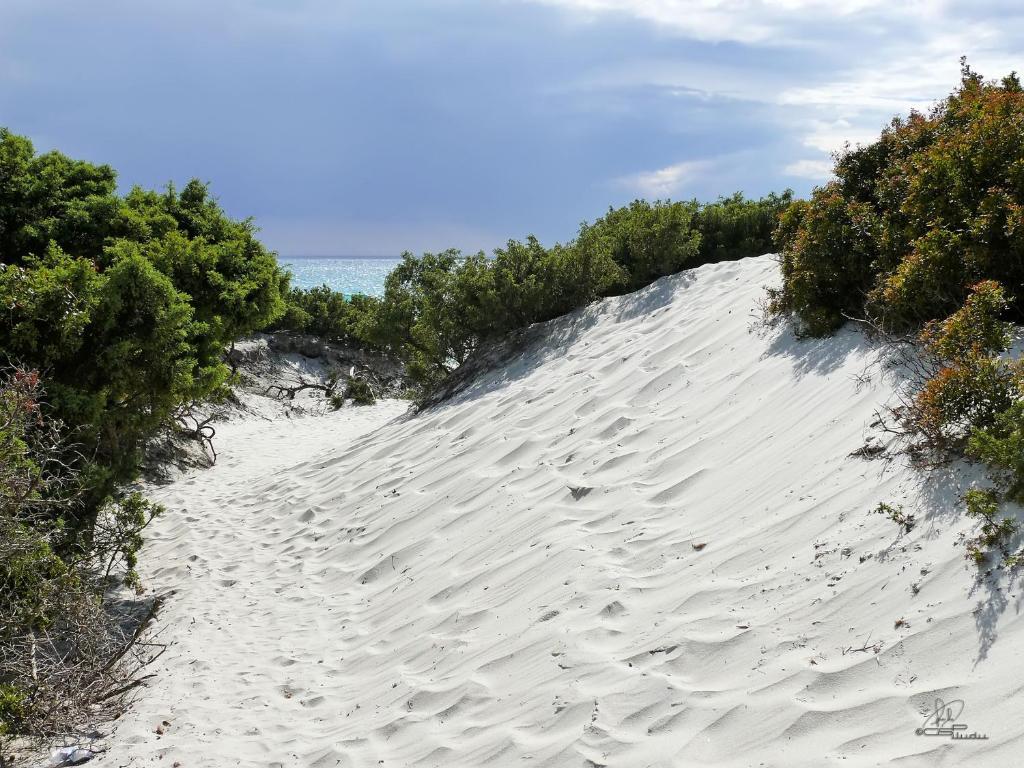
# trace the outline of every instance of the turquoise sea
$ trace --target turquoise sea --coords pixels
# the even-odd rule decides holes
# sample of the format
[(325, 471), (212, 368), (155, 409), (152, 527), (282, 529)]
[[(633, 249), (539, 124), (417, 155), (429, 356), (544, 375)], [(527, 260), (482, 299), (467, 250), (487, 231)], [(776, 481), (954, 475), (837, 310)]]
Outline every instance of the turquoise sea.
[(279, 257), (279, 263), (293, 274), (291, 285), (301, 288), (310, 288), (325, 284), (334, 290), (350, 295), (358, 293), (376, 296), (383, 294), (384, 280), (389, 271), (401, 261), (397, 258), (363, 258), (341, 257), (317, 258), (295, 257)]

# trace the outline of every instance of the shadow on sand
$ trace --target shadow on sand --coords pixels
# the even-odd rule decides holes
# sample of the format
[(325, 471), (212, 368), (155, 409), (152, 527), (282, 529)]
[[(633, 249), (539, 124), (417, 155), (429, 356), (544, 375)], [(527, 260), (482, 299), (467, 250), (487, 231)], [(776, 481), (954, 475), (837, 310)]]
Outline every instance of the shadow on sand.
[(781, 357), (790, 360), (797, 378), (812, 374), (826, 376), (836, 371), (853, 355), (877, 356), (880, 346), (873, 342), (858, 328), (848, 325), (838, 331), (834, 336), (822, 338), (797, 338), (789, 324), (777, 324), (759, 327), (755, 332), (774, 336), (762, 358)]

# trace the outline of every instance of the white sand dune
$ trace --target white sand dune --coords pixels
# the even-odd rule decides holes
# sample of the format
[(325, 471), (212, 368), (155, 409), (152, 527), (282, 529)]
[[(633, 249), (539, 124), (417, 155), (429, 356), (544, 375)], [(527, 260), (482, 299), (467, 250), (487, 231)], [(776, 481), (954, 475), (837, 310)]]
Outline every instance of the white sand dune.
[[(901, 465), (849, 456), (866, 442), (875, 409), (891, 395), (862, 336), (850, 330), (830, 340), (796, 343), (787, 331), (750, 332), (755, 306), (777, 269), (769, 257), (698, 268), (550, 323), (546, 340), (451, 401), (413, 418), (399, 418), (401, 403), (285, 422), (246, 422), (221, 429), (221, 463), (154, 492), (170, 508), (146, 544), (144, 581), (157, 593), (175, 590), (158, 622), (172, 647), (157, 663), (158, 677), (120, 724), (105, 764), (176, 766), (870, 766), (1010, 766), (1024, 764), (1024, 662), (1018, 590), (977, 585), (956, 538), (969, 527), (957, 514), (955, 477), (922, 477)], [(990, 738), (973, 742), (915, 734), (937, 698), (966, 702), (957, 721)], [(880, 502), (902, 503), (922, 521), (908, 536), (871, 510)]]

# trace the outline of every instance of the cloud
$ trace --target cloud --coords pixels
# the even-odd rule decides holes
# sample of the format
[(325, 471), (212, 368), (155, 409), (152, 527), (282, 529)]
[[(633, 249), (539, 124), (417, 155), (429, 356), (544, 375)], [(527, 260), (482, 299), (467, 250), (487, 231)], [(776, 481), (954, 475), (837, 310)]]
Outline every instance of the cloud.
[(805, 133), (802, 142), (807, 147), (830, 154), (841, 150), (848, 144), (852, 146), (867, 144), (875, 140), (878, 135), (878, 127), (857, 127), (848, 119), (841, 118), (833, 121), (821, 120), (813, 120), (810, 124), (810, 130)]
[[(892, 55), (879, 54), (880, 63), (869, 66), (855, 66), (831, 72), (819, 84), (789, 87), (777, 95), (778, 105), (798, 118), (793, 129), (802, 133), (801, 144), (828, 154), (842, 149), (845, 143), (853, 145), (871, 143), (894, 115), (905, 116), (911, 111), (927, 112), (935, 103), (945, 97), (959, 80), (959, 57), (968, 52), (971, 66), (989, 77), (1002, 76), (1017, 68), (1020, 62), (1013, 50), (1011, 40), (989, 24), (963, 22), (957, 33), (945, 31), (954, 21), (931, 19), (937, 27), (920, 47), (909, 54), (894, 50)], [(811, 179), (809, 166), (801, 166), (807, 175)]]
[(559, 7), (591, 19), (604, 14), (625, 15), (654, 24), (681, 35), (702, 41), (776, 44), (787, 42), (787, 33), (795, 26), (802, 26), (815, 19), (839, 22), (845, 17), (889, 6), (888, 0), (524, 0), (530, 2)]
[(793, 138), (793, 145), (816, 150), (824, 157), (813, 159), (796, 154), (790, 166), (808, 178), (827, 161), (824, 156), (842, 148), (847, 141), (854, 145), (873, 141), (893, 116), (927, 110), (959, 81), (959, 58), (966, 54), (973, 68), (992, 78), (1021, 68), (1019, 41), (1024, 32), (1024, 7), (1006, 3), (985, 10), (964, 0), (909, 0), (897, 4), (882, 0), (519, 0), (561, 9), (568, 17), (595, 24), (627, 17), (651, 25), (659, 34), (694, 40), (693, 45), (660, 57), (649, 55), (613, 59), (579, 79), (579, 88), (597, 90), (648, 87), (658, 88), (668, 97), (683, 94), (696, 95), (709, 101), (727, 99), (751, 104), (774, 116), (776, 130)]
[(0, 0), (0, 112), (6, 125), (33, 138), (40, 149), (56, 148), (119, 168), (123, 184), (153, 185), (194, 175), (209, 179), (233, 214), (256, 216), (270, 245), (286, 253), (389, 253), (457, 246), (473, 250), (533, 231), (546, 242), (571, 238), (576, 223), (632, 196), (713, 198), (739, 189), (754, 196), (791, 184), (801, 195), (828, 176), (831, 152), (852, 143), (872, 141), (893, 115), (927, 107), (956, 85), (961, 53), (985, 76), (996, 77), (1020, 66), (1024, 6), (1010, 0), (903, 0), (495, 0), (292, 0), (180, 0), (159, 4), (117, 0)]
[(685, 161), (652, 171), (645, 171), (621, 177), (616, 180), (618, 186), (649, 199), (665, 198), (675, 195), (688, 185), (703, 176), (713, 164), (711, 161)]
[(832, 174), (833, 163), (827, 160), (813, 159), (802, 159), (785, 166), (783, 173), (788, 176), (808, 179), (814, 181), (823, 181), (829, 178)]

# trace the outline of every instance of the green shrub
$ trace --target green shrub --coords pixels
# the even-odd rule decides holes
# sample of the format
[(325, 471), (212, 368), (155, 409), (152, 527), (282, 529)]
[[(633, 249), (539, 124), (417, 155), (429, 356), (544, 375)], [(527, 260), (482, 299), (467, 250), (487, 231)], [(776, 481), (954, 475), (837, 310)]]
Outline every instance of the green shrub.
[[(637, 201), (609, 212), (592, 224), (582, 223), (576, 240), (546, 248), (532, 235), (524, 241), (511, 240), (489, 259), (482, 253), (466, 256), (454, 250), (417, 257), (408, 253), (386, 279), (383, 298), (356, 311), (351, 333), (361, 342), (390, 352), (405, 363), (407, 373), (422, 391), (437, 386), (484, 342), (528, 325), (564, 315), (598, 298), (639, 288), (662, 276), (709, 262), (758, 254), (770, 250), (777, 214), (792, 200), (789, 192), (749, 201), (738, 194), (711, 204)], [(301, 309), (312, 314), (331, 315), (332, 311), (302, 303)]]
[(1004, 289), (996, 281), (984, 281), (971, 287), (969, 296), (960, 308), (942, 322), (934, 321), (926, 325), (921, 335), (921, 341), (929, 354), (943, 361), (957, 361), (976, 355), (989, 355), (1003, 353), (1009, 346), (1012, 339), (1012, 326), (1001, 319), (1008, 307)]
[(43, 534), (26, 525), (5, 518), (0, 521), (0, 549), (5, 557), (0, 562), (0, 606), (4, 614), (3, 626), (0, 630), (0, 644), (13, 628), (42, 630), (50, 626), (57, 617), (55, 607), (61, 603), (61, 594), (76, 588), (76, 582), (63, 560), (56, 555)]
[(1007, 304), (1002, 288), (991, 280), (976, 285), (962, 307), (945, 320), (929, 322), (919, 336), (931, 374), (921, 383), (903, 420), (911, 432), (924, 438), (924, 447), (938, 453), (962, 450), (973, 433), (992, 427), (1024, 394), (1024, 367), (1021, 363), (1002, 359), (998, 355), (1008, 347), (1011, 338), (1009, 325), (999, 318)]
[(29, 714), (28, 694), (15, 686), (7, 684), (0, 684), (0, 736), (13, 736), (21, 731), (25, 720)]
[[(0, 373), (0, 645), (9, 638), (12, 632), (47, 628), (55, 619), (54, 607), (63, 591), (76, 587), (76, 577), (50, 544), (60, 530), (54, 519), (61, 506), (50, 491), (59, 486), (73, 494), (77, 486), (58, 460), (54, 434), (46, 426), (40, 401), (42, 388), (37, 374), (16, 369)], [(53, 474), (54, 466), (61, 474)]]
[(648, 284), (659, 277), (677, 272), (699, 263), (701, 235), (694, 223), (699, 207), (695, 202), (650, 202), (637, 200), (627, 206), (609, 210), (607, 214), (592, 224), (582, 225), (575, 246), (584, 251), (607, 257), (620, 268), (620, 278), (613, 287), (620, 292), (631, 291)]
[(137, 492), (133, 492), (119, 499), (108, 499), (101, 508), (90, 541), (91, 558), (97, 573), (102, 573), (105, 578), (110, 576), (119, 565), (124, 568), (123, 582), (130, 586), (139, 587), (139, 579), (136, 568), (138, 562), (137, 555), (143, 544), (142, 532), (154, 519), (165, 511), (163, 507), (152, 502)]
[[(426, 389), (444, 379), (450, 371), (465, 361), (475, 348), (479, 338), (473, 327), (483, 323), (483, 301), (487, 295), (486, 282), (488, 275), (483, 254), (465, 258), (455, 249), (436, 254), (426, 253), (421, 258), (405, 252), (401, 262), (387, 275), (382, 301), (367, 315), (360, 331), (361, 339), (404, 360), (409, 377)], [(469, 285), (477, 286), (475, 293), (467, 290)]]
[(1017, 566), (1021, 556), (1010, 553), (1009, 546), (1018, 531), (1018, 525), (1013, 518), (999, 516), (999, 499), (995, 491), (974, 489), (965, 493), (966, 512), (968, 516), (980, 521), (980, 527), (976, 536), (966, 541), (966, 556), (981, 568), (986, 563), (991, 552), (997, 552), (1000, 556), (1000, 563), (1009, 566)]
[(926, 381), (915, 397), (907, 423), (911, 430), (924, 436), (928, 448), (945, 453), (958, 452), (965, 448), (968, 438), (977, 430), (984, 430), (996, 424), (1001, 414), (1011, 407), (1021, 395), (1021, 380), (1015, 369), (999, 359), (982, 356), (970, 356), (940, 370)]
[(367, 314), (372, 313), (379, 300), (372, 297), (357, 295), (347, 297), (342, 293), (323, 285), (309, 289), (292, 288), (285, 297), (285, 313), (269, 326), (267, 330), (285, 330), (311, 334), (333, 342), (361, 343), (360, 329)]
[(900, 331), (916, 328), (925, 322), (956, 310), (967, 294), (969, 278), (959, 251), (964, 237), (960, 234), (938, 229), (927, 232), (915, 241), (912, 251), (890, 273), (878, 276), (876, 286), (866, 294), (866, 312), (875, 318), (883, 327)]
[(966, 451), (970, 457), (983, 462), (993, 469), (1010, 499), (1024, 504), (1024, 402), (1017, 401), (1007, 409), (996, 415), (991, 424), (973, 430)]
[(801, 335), (820, 336), (829, 334), (845, 322), (847, 317), (861, 313), (865, 294), (870, 284), (869, 267), (875, 257), (873, 241), (880, 222), (869, 204), (845, 198), (837, 182), (816, 191), (811, 201), (794, 203), (782, 216), (777, 236), (783, 245), (781, 266), (784, 288), (769, 292), (769, 310), (777, 315), (792, 314), (799, 320), (798, 331)]
[(834, 330), (848, 316), (872, 316), (889, 330), (906, 331), (954, 312), (968, 296), (971, 286), (985, 279), (1001, 282), (1008, 290), (1008, 306), (1014, 317), (1024, 317), (1024, 182), (1024, 93), (1014, 74), (998, 82), (986, 82), (964, 64), (961, 86), (926, 116), (914, 113), (908, 119), (894, 119), (876, 142), (841, 153), (835, 165), (836, 180), (816, 190), (808, 203), (798, 202), (784, 218), (779, 236), (783, 241), (783, 287), (772, 296), (771, 308), (778, 314), (794, 314), (807, 333), (821, 334)]
[(660, 277), (700, 264), (760, 254), (772, 249), (777, 217), (793, 199), (791, 192), (748, 201), (740, 193), (703, 206), (697, 202), (637, 201), (609, 212), (592, 224), (582, 223), (576, 240), (547, 248), (531, 235), (525, 241), (511, 240), (489, 258), (481, 252), (467, 256), (456, 250), (416, 255), (407, 252), (386, 279), (383, 297), (347, 296), (323, 286), (307, 290), (294, 289), (286, 295), (284, 315), (268, 326), (268, 330), (292, 330), (382, 350), (404, 362), (408, 376), (422, 392), (437, 386), (486, 340), (497, 338), (513, 330), (566, 314), (600, 297), (637, 289)]
[(347, 383), (344, 394), (344, 399), (351, 399), (355, 405), (373, 405), (376, 399), (369, 383), (365, 379), (357, 378), (350, 378)]
[(72, 160), (57, 152), (36, 155), (29, 141), (0, 128), (0, 306), (0, 346), (10, 359), (46, 373), (48, 403), (55, 417), (65, 423), (79, 449), (65, 458), (76, 463), (91, 487), (80, 496), (80, 514), (72, 515), (73, 529), (85, 535), (98, 508), (119, 483), (134, 475), (141, 446), (180, 404), (203, 399), (221, 391), (230, 373), (223, 360), (223, 349), (238, 336), (263, 328), (285, 310), (281, 295), (288, 282), (272, 254), (257, 241), (253, 222), (229, 219), (201, 182), (191, 181), (179, 192), (172, 186), (161, 192), (134, 189), (122, 197), (116, 193), (116, 174), (108, 167)]
[(40, 379), (35, 373), (16, 370), (0, 374), (0, 755), (12, 738), (41, 739), (68, 732), (116, 700), (132, 671), (130, 657), (122, 655), (133, 643), (112, 618), (108, 578), (115, 563), (124, 564), (129, 582), (134, 579), (135, 555), (142, 543), (141, 530), (158, 509), (137, 494), (105, 505), (87, 535), (73, 535), (64, 522), (82, 485), (76, 471), (64, 461), (59, 427), (47, 419)]
[(326, 287), (288, 292), (284, 314), (267, 329), (297, 331), (383, 350), (404, 362), (408, 376), (422, 392), (437, 386), (485, 341), (531, 324), (563, 315), (601, 297), (639, 288), (664, 275), (705, 263), (759, 254), (772, 249), (776, 219), (793, 198), (791, 192), (748, 201), (738, 194), (710, 204), (637, 201), (609, 212), (592, 224), (582, 224), (576, 240), (546, 248), (532, 235), (524, 241), (510, 240), (489, 258), (481, 252), (467, 256), (456, 250), (414, 256), (407, 252), (386, 279), (382, 298), (347, 297)]
[(701, 264), (735, 260), (753, 255), (759, 255), (773, 251), (777, 245), (774, 234), (781, 215), (793, 201), (793, 194), (790, 189), (779, 195), (772, 193), (759, 200), (746, 200), (741, 192), (698, 207), (693, 224), (701, 235), (699, 257)]

